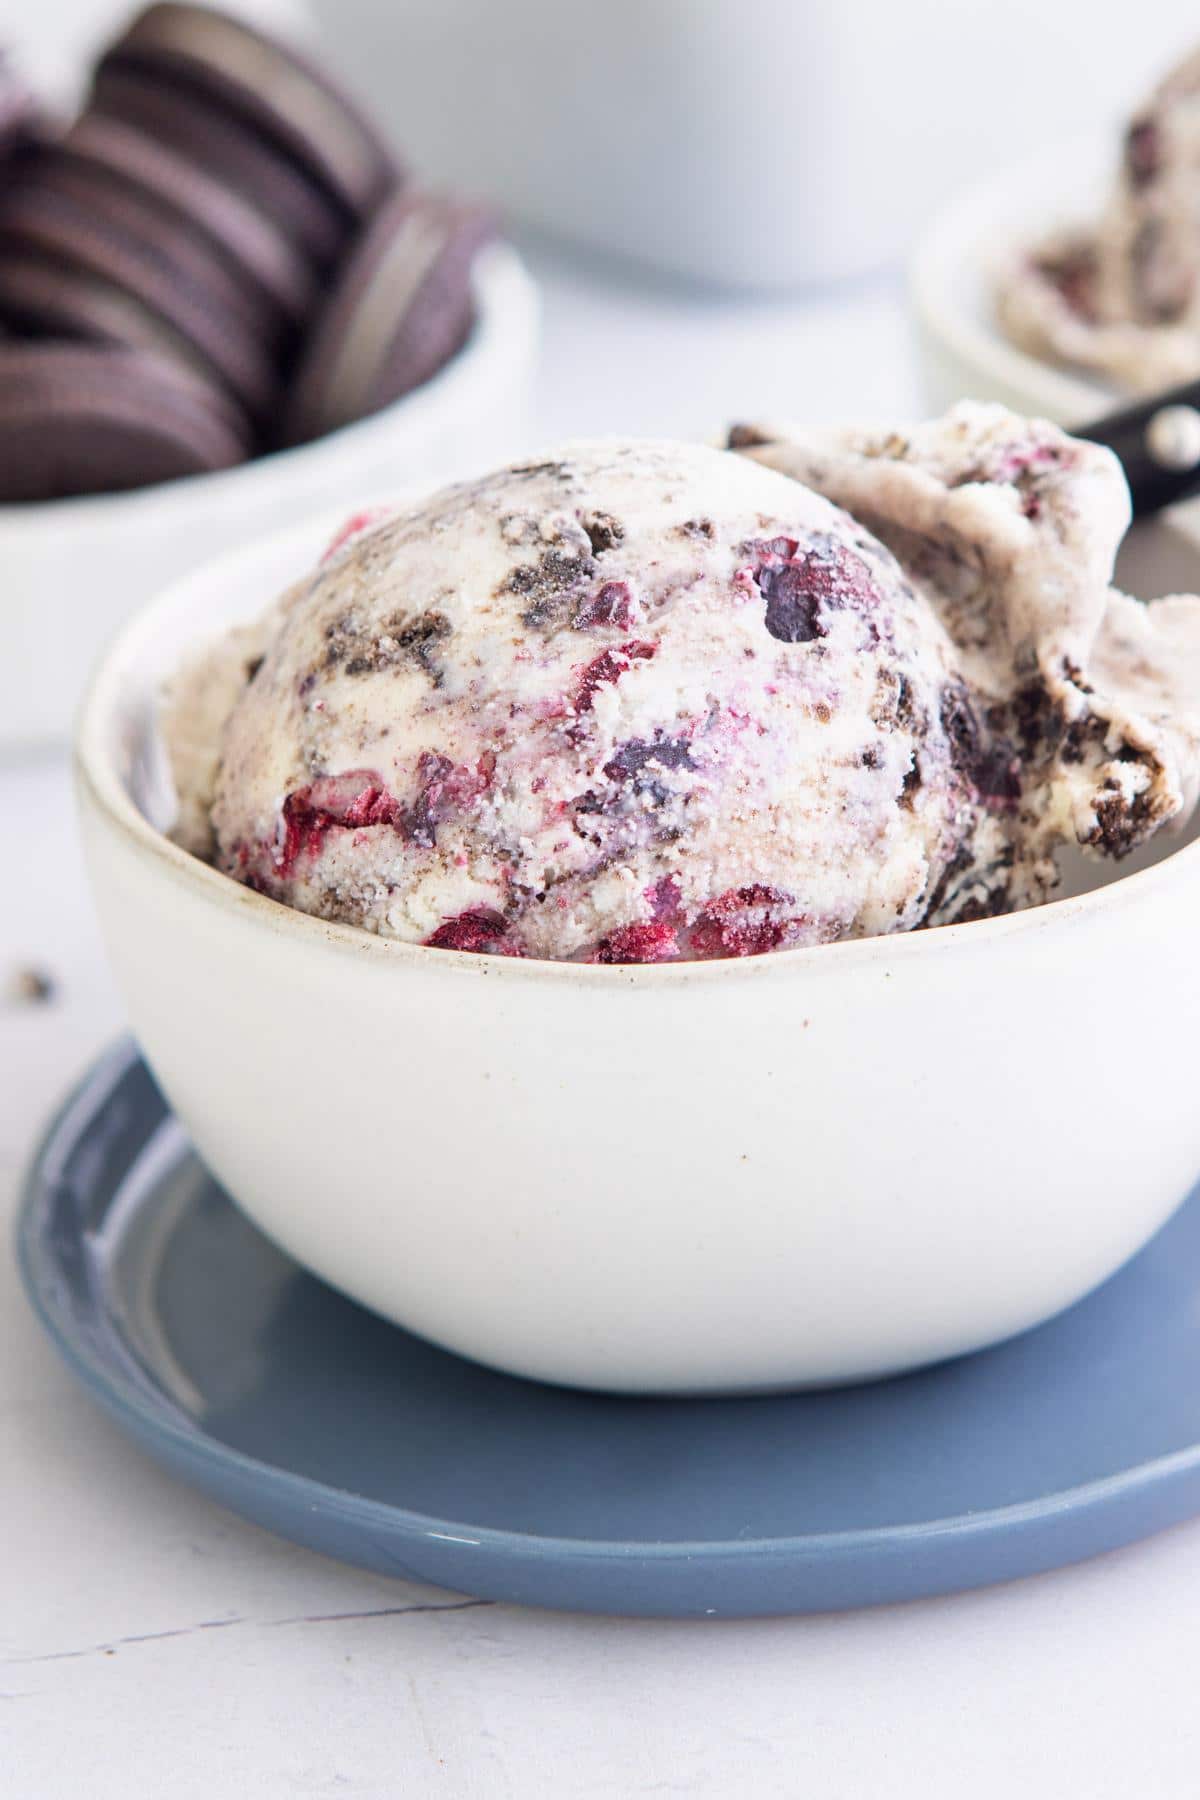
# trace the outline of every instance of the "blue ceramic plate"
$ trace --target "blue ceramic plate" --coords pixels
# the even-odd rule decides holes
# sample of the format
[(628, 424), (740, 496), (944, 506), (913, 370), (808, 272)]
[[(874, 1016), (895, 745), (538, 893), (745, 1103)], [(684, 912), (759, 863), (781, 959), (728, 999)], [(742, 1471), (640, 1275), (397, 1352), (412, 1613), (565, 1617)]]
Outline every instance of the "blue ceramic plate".
[(20, 1257), (30, 1298), (62, 1354), (94, 1395), (155, 1458), (239, 1513), (336, 1558), (485, 1597), (591, 1611), (680, 1616), (773, 1614), (858, 1606), (965, 1588), (1049, 1568), (1135, 1539), (1200, 1510), (1200, 1191), (1124, 1271), (1059, 1319), (995, 1350), (887, 1382), (823, 1393), (717, 1401), (610, 1398), (527, 1383), (471, 1364), (383, 1322), (300, 1270), (241, 1216), (199, 1163), (133, 1047), (120, 1046), (100, 1063), (55, 1122), (32, 1170), (19, 1224)]

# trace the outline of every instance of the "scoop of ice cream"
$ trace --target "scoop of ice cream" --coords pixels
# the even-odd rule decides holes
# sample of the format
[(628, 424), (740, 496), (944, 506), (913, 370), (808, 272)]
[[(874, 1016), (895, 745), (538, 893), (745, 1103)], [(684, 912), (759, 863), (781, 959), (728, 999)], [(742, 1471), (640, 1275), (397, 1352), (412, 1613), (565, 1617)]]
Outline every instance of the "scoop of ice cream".
[[(448, 490), (341, 544), (285, 607), (224, 726), (211, 804), (185, 792), (186, 817), (210, 813), (219, 867), (297, 908), (411, 941), (547, 957), (634, 961), (754, 951), (913, 926), (922, 919), (967, 845), (972, 861), (990, 856), (991, 800), (979, 802), (959, 720), (971, 711), (945, 630), (884, 547), (848, 515), (783, 475), (705, 446), (591, 443)], [(251, 661), (242, 642), (186, 691), (172, 735), (189, 742), (215, 688)]]
[(1004, 257), (998, 284), (998, 309), (1002, 325), (1014, 340), (1038, 354), (1092, 369), (1131, 391), (1153, 391), (1200, 377), (1200, 55), (1191, 55), (1159, 84), (1129, 124), (1113, 189), (1099, 220), (1063, 228)]
[[(980, 916), (1043, 898), (1055, 885), (1054, 846), (1065, 839), (1120, 854), (1189, 804), (1199, 743), (1200, 602), (1172, 601), (1166, 630), (1107, 588), (1129, 501), (1109, 453), (993, 408), (965, 408), (918, 432), (817, 438), (757, 427), (734, 435), (741, 454), (669, 443), (586, 443), (442, 492), (421, 506), (352, 529), (250, 637), (226, 641), (180, 682), (168, 717), (185, 839), (234, 877), (307, 912), (435, 947), (617, 962), (744, 954)], [(1133, 640), (1137, 672), (1123, 688), (1122, 663)]]
[(1043, 898), (1057, 882), (1052, 853), (1071, 839), (1087, 851), (1123, 856), (1171, 820), (1182, 822), (1194, 807), (1200, 775), (1200, 599), (1179, 595), (1144, 605), (1110, 588), (1115, 555), (1129, 521), (1129, 490), (1110, 452), (998, 407), (964, 403), (939, 420), (906, 431), (815, 434), (768, 427), (742, 428), (742, 452), (819, 490), (858, 517), (893, 553), (952, 639), (986, 756), (995, 761), (1002, 745), (1012, 752), (1011, 805), (996, 816), (1005, 837), (1008, 874), (992, 891), (1013, 907)]

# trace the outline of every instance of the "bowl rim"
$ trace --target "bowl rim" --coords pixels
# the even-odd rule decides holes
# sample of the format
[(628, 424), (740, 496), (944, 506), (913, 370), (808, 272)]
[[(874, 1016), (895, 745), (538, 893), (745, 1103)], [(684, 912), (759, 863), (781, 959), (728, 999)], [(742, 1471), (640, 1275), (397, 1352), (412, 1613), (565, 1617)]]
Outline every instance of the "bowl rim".
[(306, 442), (275, 448), (226, 469), (194, 474), (114, 493), (84, 494), (30, 502), (0, 503), (0, 544), (6, 534), (73, 531), (82, 525), (118, 532), (143, 526), (140, 512), (167, 504), (199, 513), (223, 505), (232, 493), (244, 504), (252, 502), (255, 489), (275, 480), (317, 479), (323, 463), (357, 456), (385, 434), (390, 436), (404, 427), (418, 440), (477, 380), (498, 355), (509, 355), (508, 340), (514, 331), (523, 335), (535, 329), (539, 305), (536, 286), (515, 246), (501, 238), (482, 248), (471, 272), (476, 316), (463, 346), (428, 380), (377, 411)]
[[(446, 951), (377, 934), (358, 926), (327, 921), (252, 890), (180, 847), (149, 821), (134, 800), (111, 752), (120, 737), (114, 728), (129, 697), (140, 654), (155, 642), (164, 626), (197, 610), (200, 596), (220, 585), (224, 573), (251, 560), (281, 565), (303, 546), (309, 559), (322, 536), (345, 520), (344, 505), (331, 515), (284, 528), (208, 560), (176, 580), (123, 626), (94, 668), (76, 716), (72, 756), (77, 793), (145, 868), (191, 889), (199, 901), (225, 916), (312, 950), (382, 958), (396, 966), (436, 966), (452, 978), (480, 978), (642, 988), (668, 983), (771, 979), (792, 970), (845, 969), (944, 955), (1014, 936), (1026, 937), (1141, 901), (1190, 874), (1200, 859), (1200, 833), (1146, 868), (1113, 877), (1087, 892), (985, 919), (747, 956), (647, 964), (600, 964)], [(427, 490), (409, 489), (394, 499), (416, 502)], [(132, 691), (144, 703), (147, 691), (142, 686)], [(205, 640), (199, 632), (189, 642), (196, 648)]]
[[(1031, 401), (1046, 407), (1054, 418), (1080, 425), (1120, 404), (1121, 392), (1083, 371), (1042, 359), (1007, 339), (994, 322), (960, 303), (959, 283), (964, 272), (974, 279), (987, 278), (987, 265), (979, 253), (998, 218), (1005, 222), (1004, 239), (1012, 240), (1012, 201), (1045, 179), (1046, 166), (1065, 166), (1069, 181), (1096, 180), (1113, 161), (1112, 145), (1093, 133), (1064, 140), (1057, 148), (1022, 158), (1000, 173), (958, 189), (921, 235), (908, 262), (906, 286), (918, 322), (958, 359), (992, 381), (1029, 394)], [(1071, 215), (1069, 201), (1066, 209), (1029, 215), (1026, 228), (1032, 235)]]

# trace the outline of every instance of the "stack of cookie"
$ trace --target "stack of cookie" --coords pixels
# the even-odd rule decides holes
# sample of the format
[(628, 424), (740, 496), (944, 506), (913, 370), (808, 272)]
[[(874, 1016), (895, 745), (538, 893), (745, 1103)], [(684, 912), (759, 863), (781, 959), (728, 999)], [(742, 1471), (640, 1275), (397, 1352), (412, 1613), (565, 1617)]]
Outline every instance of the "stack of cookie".
[(21, 145), (32, 126), (36, 115), (32, 96), (21, 82), (2, 51), (0, 51), (0, 158), (7, 158)]
[(83, 113), (63, 132), (44, 127), (11, 70), (0, 65), (0, 502), (108, 491), (230, 466), (251, 456), (323, 435), (394, 400), (435, 373), (463, 345), (471, 325), (471, 266), (487, 227), (478, 210), (410, 188), (386, 139), (346, 95), (306, 58), (230, 16), (193, 4), (162, 3), (141, 13), (100, 59)]

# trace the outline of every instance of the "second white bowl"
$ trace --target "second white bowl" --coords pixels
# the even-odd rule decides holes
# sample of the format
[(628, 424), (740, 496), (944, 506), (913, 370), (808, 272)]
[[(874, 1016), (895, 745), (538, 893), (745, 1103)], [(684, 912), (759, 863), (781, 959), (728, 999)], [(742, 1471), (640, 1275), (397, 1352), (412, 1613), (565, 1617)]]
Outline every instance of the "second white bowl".
[(1098, 378), (1042, 360), (1009, 341), (997, 322), (994, 295), (996, 261), (1013, 245), (1032, 242), (1056, 226), (1097, 218), (1113, 177), (1114, 145), (1090, 138), (1028, 160), (995, 179), (970, 188), (939, 214), (921, 239), (910, 263), (910, 294), (919, 343), (926, 403), (930, 412), (940, 412), (964, 396), (999, 401), (1022, 413), (1045, 417), (1069, 428), (1080, 426), (1114, 408), (1119, 396)]

